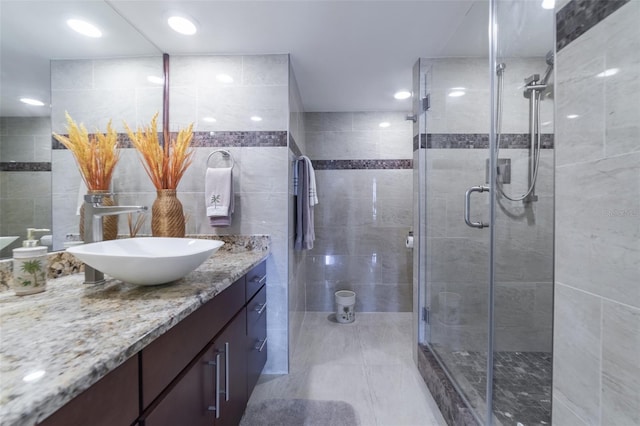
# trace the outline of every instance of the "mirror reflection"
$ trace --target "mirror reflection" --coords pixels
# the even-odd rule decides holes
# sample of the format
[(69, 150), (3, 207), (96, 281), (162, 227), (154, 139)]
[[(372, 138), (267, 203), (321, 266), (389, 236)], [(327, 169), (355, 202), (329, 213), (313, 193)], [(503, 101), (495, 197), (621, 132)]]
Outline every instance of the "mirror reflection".
[[(105, 1), (72, 1), (66, 2), (1, 0), (0, 24), (0, 258), (11, 257), (13, 249), (21, 246), (27, 235), (27, 228), (52, 229), (34, 234), (51, 249), (61, 249), (67, 234), (79, 233), (75, 213), (59, 227), (54, 218), (63, 206), (75, 205), (80, 180), (74, 160), (60, 149), (52, 149), (51, 131), (66, 133), (65, 111), (69, 111), (77, 122), (83, 122), (89, 131), (105, 131), (107, 121), (111, 118), (120, 133), (123, 119), (136, 126), (139, 121), (134, 112), (144, 114), (144, 121), (161, 107), (161, 91), (159, 84), (148, 80), (149, 76), (162, 77), (162, 53)], [(100, 31), (101, 37), (83, 35), (71, 28), (67, 21), (71, 19), (85, 19)], [(126, 58), (145, 64), (142, 70), (136, 66), (130, 69)], [(117, 111), (105, 109), (104, 105), (117, 105)], [(112, 73), (115, 68), (132, 71)]]

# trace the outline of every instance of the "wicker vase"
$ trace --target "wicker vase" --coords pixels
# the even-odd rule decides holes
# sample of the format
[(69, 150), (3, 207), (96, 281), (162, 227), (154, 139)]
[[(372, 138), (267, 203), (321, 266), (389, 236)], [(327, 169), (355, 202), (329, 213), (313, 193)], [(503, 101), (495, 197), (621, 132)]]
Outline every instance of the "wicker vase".
[[(103, 216), (103, 240), (113, 240), (117, 238), (118, 230), (118, 218), (117, 214), (112, 216)], [(80, 239), (84, 242), (84, 211), (85, 207), (83, 202), (80, 211), (80, 218), (79, 227)], [(102, 204), (106, 206), (114, 206), (115, 204), (114, 200), (109, 196), (104, 196)], [(109, 190), (89, 190), (87, 194), (110, 194)]]
[(155, 237), (185, 237), (185, 222), (182, 204), (177, 197), (176, 190), (166, 189), (157, 190), (157, 197), (152, 206), (152, 224), (151, 222), (152, 234)]

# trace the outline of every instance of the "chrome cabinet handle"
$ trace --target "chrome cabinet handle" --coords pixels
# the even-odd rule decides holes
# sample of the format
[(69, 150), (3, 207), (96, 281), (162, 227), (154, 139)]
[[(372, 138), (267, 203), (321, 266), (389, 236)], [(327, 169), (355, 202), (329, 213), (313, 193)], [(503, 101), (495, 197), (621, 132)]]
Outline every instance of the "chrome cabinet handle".
[(220, 419), (220, 379), (219, 381), (220, 375), (220, 358), (221, 354), (219, 351), (216, 355), (216, 361), (209, 361), (207, 364), (211, 366), (215, 366), (215, 405), (207, 408), (208, 411), (216, 411), (216, 419)]
[(229, 402), (230, 396), (230, 381), (229, 358), (229, 343), (225, 341), (225, 396), (225, 400)]
[(266, 275), (260, 278), (261, 279), (254, 278), (252, 281), (257, 283), (261, 285), (265, 283), (267, 276), (266, 278)]
[(464, 216), (465, 222), (468, 226), (481, 229), (489, 226), (489, 224), (485, 224), (481, 221), (475, 222), (471, 221), (470, 216), (470, 197), (473, 192), (489, 192), (489, 187), (480, 185), (482, 186), (474, 186), (468, 189), (465, 194), (465, 199)]
[(259, 351), (257, 352), (262, 352), (267, 342), (267, 338), (265, 338), (265, 339), (261, 341), (259, 340), (257, 344), (255, 345), (255, 349)]
[(262, 314), (266, 308), (267, 307), (267, 303), (265, 301), (265, 303), (257, 305), (255, 309), (253, 309), (257, 312), (258, 316), (262, 315)]

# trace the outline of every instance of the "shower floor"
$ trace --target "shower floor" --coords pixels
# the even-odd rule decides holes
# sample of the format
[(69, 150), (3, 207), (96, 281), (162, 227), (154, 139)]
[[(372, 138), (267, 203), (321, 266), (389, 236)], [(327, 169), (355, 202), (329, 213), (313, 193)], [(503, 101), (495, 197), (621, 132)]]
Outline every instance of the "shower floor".
[[(493, 413), (502, 425), (513, 426), (549, 425), (551, 421), (551, 401), (552, 357), (551, 353), (541, 352), (512, 352), (503, 351), (494, 353), (494, 384)], [(458, 383), (472, 405), (474, 409), (484, 410), (484, 396), (486, 392), (486, 352), (458, 351), (449, 352), (434, 346), (437, 355), (442, 360), (454, 377), (459, 378)]]

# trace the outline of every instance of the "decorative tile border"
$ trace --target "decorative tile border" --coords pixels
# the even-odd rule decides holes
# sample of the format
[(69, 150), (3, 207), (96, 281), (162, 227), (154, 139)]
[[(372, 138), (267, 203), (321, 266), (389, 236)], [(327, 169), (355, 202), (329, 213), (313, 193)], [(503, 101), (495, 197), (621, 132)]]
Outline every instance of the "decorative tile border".
[(420, 148), (424, 149), (427, 145), (427, 134), (423, 133), (419, 135), (415, 135), (413, 141), (413, 150), (415, 151), (419, 149)]
[(19, 172), (51, 172), (51, 162), (0, 162), (0, 171)]
[(312, 160), (312, 164), (315, 170), (354, 170), (395, 169), (413, 169), (412, 159), (399, 159), (397, 160)]
[(423, 345), (419, 345), (418, 350), (418, 369), (434, 399), (445, 420), (449, 426), (479, 426), (472, 413), (453, 385), (429, 348)]
[(194, 139), (191, 146), (198, 147), (287, 147), (287, 139), (288, 131), (234, 131), (232, 132), (194, 132)]
[[(489, 149), (489, 134), (421, 134), (420, 148), (437, 149)], [(529, 145), (529, 134), (502, 134), (500, 138), (500, 145), (501, 149), (527, 149)], [(542, 149), (553, 149), (554, 145), (554, 134), (542, 134), (541, 143)], [(417, 136), (414, 139), (414, 150), (417, 149)]]
[(556, 51), (558, 52), (592, 28), (621, 7), (631, 0), (573, 0), (556, 13)]
[[(287, 147), (287, 131), (213, 131), (211, 132), (194, 132), (192, 144), (192, 147)], [(133, 148), (132, 142), (126, 133), (118, 133), (118, 143), (121, 148)], [(67, 149), (59, 142), (52, 138), (52, 149)], [(170, 136), (175, 137), (178, 133), (172, 132)], [(162, 140), (161, 134), (158, 140)]]
[[(128, 134), (124, 133), (117, 133), (117, 141), (120, 148), (133, 148), (133, 145), (130, 138), (129, 138)], [(67, 149), (63, 144), (58, 141), (52, 136), (52, 146), (51, 144), (53, 150), (65, 150)], [(162, 135), (160, 132), (157, 139), (162, 140)], [(90, 133), (89, 134), (90, 137), (92, 137), (96, 134)], [(62, 134), (62, 136), (68, 137), (68, 134)]]

